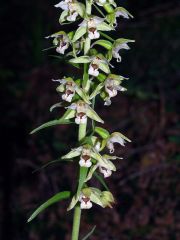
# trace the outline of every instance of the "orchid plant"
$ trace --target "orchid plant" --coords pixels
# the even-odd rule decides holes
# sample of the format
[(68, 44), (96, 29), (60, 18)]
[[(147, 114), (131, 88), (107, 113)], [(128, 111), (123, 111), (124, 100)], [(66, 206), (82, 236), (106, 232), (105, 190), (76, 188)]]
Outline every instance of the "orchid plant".
[[(32, 214), (28, 221), (32, 220), (43, 210), (54, 203), (64, 199), (72, 198), (67, 211), (74, 209), (74, 216), (72, 234), (72, 240), (79, 240), (79, 233), (81, 214), (81, 209), (91, 209), (95, 203), (103, 208), (108, 207), (112, 208), (115, 201), (113, 195), (108, 188), (103, 178), (107, 178), (111, 176), (116, 169), (114, 162), (121, 157), (109, 155), (114, 153), (114, 144), (117, 143), (124, 147), (126, 142), (131, 141), (121, 133), (117, 132), (111, 133), (101, 126), (95, 124), (104, 122), (94, 109), (95, 105), (95, 99), (98, 95), (104, 101), (104, 105), (108, 106), (111, 105), (111, 99), (121, 92), (127, 91), (121, 84), (129, 78), (118, 75), (112, 73), (113, 66), (110, 62), (114, 59), (120, 63), (122, 59), (120, 53), (122, 49), (130, 49), (128, 44), (135, 41), (130, 39), (120, 38), (115, 40), (104, 32), (112, 31), (116, 30), (118, 18), (134, 18), (124, 7), (118, 7), (114, 0), (87, 0), (83, 2), (79, 2), (76, 0), (63, 0), (55, 5), (61, 13), (59, 21), (61, 25), (65, 24), (69, 24), (76, 21), (80, 22), (77, 29), (67, 33), (63, 31), (56, 32), (46, 38), (52, 38), (57, 53), (61, 55), (66, 55), (70, 64), (78, 68), (83, 67), (83, 74), (81, 78), (77, 79), (66, 76), (53, 80), (57, 85), (56, 89), (62, 100), (54, 105), (49, 109), (52, 111), (58, 107), (63, 107), (65, 111), (64, 115), (56, 120), (53, 120), (42, 125), (31, 132), (34, 133), (40, 130), (54, 125), (75, 123), (78, 127), (78, 142), (76, 147), (71, 149), (67, 154), (60, 158), (73, 161), (79, 166), (79, 176), (75, 193), (68, 191), (58, 193), (43, 204)], [(105, 189), (101, 190), (90, 185), (90, 181), (93, 176), (97, 178)], [(98, 48), (104, 48), (104, 51), (99, 52)], [(109, 150), (109, 154), (104, 153), (105, 149)], [(88, 124), (92, 120), (92, 125)], [(101, 14), (97, 17), (95, 14)], [(88, 235), (83, 239), (87, 239)]]

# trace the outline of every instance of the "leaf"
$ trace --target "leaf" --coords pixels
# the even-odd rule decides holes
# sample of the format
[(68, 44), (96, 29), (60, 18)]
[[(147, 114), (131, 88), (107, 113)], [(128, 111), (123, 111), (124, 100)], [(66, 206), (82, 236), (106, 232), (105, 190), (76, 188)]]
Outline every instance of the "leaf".
[(82, 56), (80, 57), (74, 58), (69, 60), (69, 62), (74, 63), (89, 63), (90, 61), (89, 57), (87, 56)]
[(63, 191), (65, 192), (61, 192), (55, 195), (48, 200), (35, 210), (28, 220), (26, 221), (28, 222), (32, 221), (37, 215), (50, 206), (55, 203), (61, 200), (63, 200), (69, 198), (71, 193), (69, 192), (71, 191)]
[(66, 159), (60, 159), (56, 160), (50, 161), (38, 168), (33, 171), (32, 173), (34, 173), (43, 169), (54, 163), (56, 163), (64, 161), (73, 161), (69, 159), (68, 160)]
[(84, 236), (82, 240), (86, 240), (87, 239), (92, 235), (96, 228), (96, 226), (94, 226), (90, 232), (85, 236)]
[(72, 42), (75, 42), (85, 34), (87, 30), (86, 27), (79, 27), (76, 31), (74, 36), (72, 40)]
[(32, 131), (31, 130), (30, 134), (33, 134), (39, 131), (48, 127), (49, 127), (61, 124), (68, 124), (72, 123), (68, 120), (64, 119), (60, 119), (58, 120), (54, 120), (47, 122), (36, 128)]
[(103, 185), (105, 189), (109, 191), (109, 189), (104, 180), (104, 178), (95, 172), (94, 171), (94, 175), (99, 182)]
[(112, 44), (110, 41), (104, 40), (99, 40), (95, 42), (94, 42), (92, 46), (93, 47), (95, 45), (99, 45), (107, 49), (107, 50), (111, 50), (113, 45)]

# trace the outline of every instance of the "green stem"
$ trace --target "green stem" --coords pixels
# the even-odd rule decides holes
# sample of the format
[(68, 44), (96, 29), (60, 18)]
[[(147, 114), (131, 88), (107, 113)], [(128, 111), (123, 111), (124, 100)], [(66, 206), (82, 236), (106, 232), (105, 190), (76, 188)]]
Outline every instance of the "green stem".
[(79, 205), (79, 203), (75, 208), (74, 212), (73, 225), (72, 236), (72, 240), (78, 240), (79, 236), (80, 221), (81, 217), (81, 209)]
[[(79, 236), (80, 223), (81, 217), (81, 209), (79, 203), (75, 206), (74, 213), (73, 221), (72, 238), (70, 239), (74, 240), (78, 240)], [(81, 141), (86, 135), (87, 122), (84, 124), (80, 124), (79, 127), (78, 137), (78, 141)], [(82, 85), (86, 85), (89, 79), (88, 72), (88, 65), (86, 64), (84, 64), (84, 69), (83, 80)], [(82, 167), (80, 167), (79, 179), (79, 181), (81, 176), (84, 171), (84, 168)], [(78, 191), (81, 190), (78, 185)], [(84, 174), (87, 174), (87, 170), (86, 173)]]
[[(75, 207), (74, 213), (73, 224), (72, 236), (72, 240), (78, 240), (79, 236), (80, 221), (81, 219), (81, 209), (78, 203)], [(83, 139), (86, 135), (86, 131), (87, 123), (83, 124), (80, 124), (79, 127), (78, 139), (79, 141)], [(82, 169), (82, 168), (81, 166), (80, 169), (80, 173)]]

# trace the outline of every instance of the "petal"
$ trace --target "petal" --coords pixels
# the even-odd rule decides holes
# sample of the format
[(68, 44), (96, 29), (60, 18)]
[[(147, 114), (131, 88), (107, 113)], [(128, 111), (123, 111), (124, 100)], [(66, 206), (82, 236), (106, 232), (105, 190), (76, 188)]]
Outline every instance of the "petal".
[(78, 148), (72, 149), (70, 152), (60, 158), (64, 159), (69, 159), (74, 158), (81, 155), (82, 149), (84, 147), (80, 147)]

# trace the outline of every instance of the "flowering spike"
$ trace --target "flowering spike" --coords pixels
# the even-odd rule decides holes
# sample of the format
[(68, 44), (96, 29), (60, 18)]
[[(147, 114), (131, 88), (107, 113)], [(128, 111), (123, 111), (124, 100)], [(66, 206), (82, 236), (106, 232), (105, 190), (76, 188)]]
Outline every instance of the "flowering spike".
[[(36, 132), (47, 127), (62, 124), (76, 123), (79, 129), (78, 134), (78, 142), (75, 148), (71, 149), (69, 153), (65, 154), (61, 159), (71, 159), (80, 168), (77, 188), (71, 200), (68, 210), (75, 208), (72, 238), (74, 240), (78, 239), (80, 215), (80, 209), (90, 209), (94, 203), (104, 208), (109, 207), (111, 208), (115, 201), (111, 192), (107, 191), (103, 191), (94, 187), (88, 187), (89, 181), (94, 175), (98, 171), (106, 178), (111, 176), (116, 169), (116, 167), (113, 161), (122, 158), (102, 153), (106, 147), (111, 154), (115, 151), (114, 144), (117, 143), (122, 146), (127, 142), (132, 142), (120, 132), (109, 133), (104, 127), (100, 127), (95, 124), (100, 123), (105, 123), (94, 109), (95, 97), (99, 97), (103, 99), (104, 105), (109, 106), (112, 100), (118, 93), (122, 94), (127, 89), (121, 85), (127, 78), (113, 73), (114, 68), (111, 61), (114, 57), (119, 62), (121, 62), (121, 51), (130, 49), (129, 43), (135, 42), (133, 40), (122, 38), (114, 39), (104, 32), (115, 31), (119, 19), (124, 18), (128, 19), (133, 17), (126, 9), (117, 5), (115, 0), (85, 0), (84, 3), (74, 0), (63, 0), (53, 6), (60, 12), (59, 24), (65, 24), (78, 23), (71, 32), (59, 31), (47, 37), (49, 39), (53, 39), (53, 44), (59, 59), (59, 54), (66, 56), (67, 62), (80, 69), (83, 65), (83, 74), (81, 78), (67, 77), (61, 76), (60, 79), (52, 80), (58, 84), (55, 91), (60, 95), (61, 101), (53, 105), (50, 109), (50, 111), (58, 107), (63, 107), (65, 111), (64, 115), (58, 119), (45, 123), (31, 133)], [(96, 8), (100, 14), (94, 16)], [(101, 52), (97, 51), (101, 48)]]

